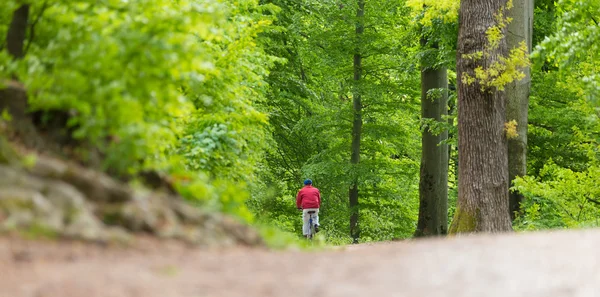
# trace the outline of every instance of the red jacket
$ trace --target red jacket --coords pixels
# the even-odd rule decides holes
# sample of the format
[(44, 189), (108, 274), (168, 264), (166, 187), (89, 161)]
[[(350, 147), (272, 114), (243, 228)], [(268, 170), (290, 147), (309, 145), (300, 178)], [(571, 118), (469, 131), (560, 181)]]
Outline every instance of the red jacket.
[(296, 200), (297, 208), (307, 209), (310, 208), (320, 208), (321, 199), (319, 190), (311, 185), (304, 186), (298, 193)]

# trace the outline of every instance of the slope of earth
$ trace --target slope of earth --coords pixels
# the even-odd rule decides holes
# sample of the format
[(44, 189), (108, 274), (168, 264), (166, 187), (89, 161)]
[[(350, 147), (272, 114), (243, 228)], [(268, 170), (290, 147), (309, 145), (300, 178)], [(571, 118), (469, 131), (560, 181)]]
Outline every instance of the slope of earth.
[(0, 297), (47, 297), (51, 296), (72, 297), (161, 297), (188, 296), (193, 297), (260, 296), (311, 296), (351, 297), (356, 296), (503, 296), (543, 297), (560, 296), (596, 296), (600, 290), (600, 230), (475, 236), (352, 246), (344, 249), (315, 252), (285, 251), (233, 247), (225, 249), (195, 249), (178, 242), (168, 242), (140, 238), (135, 248), (105, 247), (74, 242), (51, 242), (27, 241), (11, 238), (0, 239)]

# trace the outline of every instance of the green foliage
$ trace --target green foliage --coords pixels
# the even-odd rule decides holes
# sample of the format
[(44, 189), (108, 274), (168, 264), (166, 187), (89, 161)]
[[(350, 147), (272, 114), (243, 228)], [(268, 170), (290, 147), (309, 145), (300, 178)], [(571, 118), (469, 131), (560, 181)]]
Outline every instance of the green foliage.
[(459, 10), (460, 2), (456, 0), (407, 0), (406, 3), (407, 6), (413, 9), (413, 12), (421, 12), (423, 16), (419, 23), (425, 26), (432, 26), (435, 19), (440, 19), (444, 22), (450, 23), (458, 21), (458, 14)]
[[(7, 76), (15, 74), (27, 85), (32, 110), (69, 109), (73, 115), (68, 124), (76, 128), (74, 137), (92, 140), (106, 155), (107, 166), (124, 173), (147, 167), (155, 167), (164, 162), (166, 153), (176, 145), (178, 136), (188, 130), (198, 128), (198, 122), (210, 122), (206, 127), (219, 124), (219, 117), (236, 114), (238, 119), (227, 123), (231, 131), (244, 132), (253, 128), (239, 128), (246, 125), (260, 128), (258, 122), (265, 122), (265, 117), (252, 109), (248, 102), (256, 95), (254, 88), (260, 84), (260, 76), (265, 74), (266, 56), (253, 45), (252, 39), (269, 21), (256, 16), (256, 1), (242, 1), (235, 6), (219, 1), (165, 1), (139, 1), (110, 4), (90, 1), (58, 2), (46, 8), (36, 27), (36, 35), (24, 60), (19, 62), (15, 73), (6, 68), (0, 74)], [(230, 150), (243, 149), (243, 139), (233, 138), (239, 143)], [(32, 3), (34, 12), (41, 10), (42, 0)], [(228, 112), (213, 113), (217, 108)], [(8, 59), (3, 51), (3, 61)], [(248, 85), (240, 84), (243, 79)], [(104, 141), (108, 136), (112, 141)]]
[(581, 82), (577, 73), (551, 72), (542, 72), (538, 70), (533, 72), (532, 91), (530, 101), (530, 121), (528, 137), (528, 176), (516, 180), (514, 188), (525, 196), (521, 210), (514, 224), (516, 230), (535, 230), (557, 228), (577, 228), (598, 226), (599, 205), (596, 198), (600, 189), (597, 184), (599, 152), (598, 137), (600, 130), (597, 108), (594, 102), (586, 100), (585, 86)]
[(264, 53), (254, 40), (257, 34), (269, 25), (270, 21), (262, 16), (261, 11), (273, 11), (273, 7), (261, 6), (237, 11), (234, 14), (237, 26), (227, 40), (213, 44), (215, 69), (206, 80), (186, 91), (192, 94), (197, 110), (193, 115), (185, 120), (186, 129), (179, 143), (178, 152), (186, 157), (188, 167), (194, 170), (210, 171), (214, 176), (235, 180), (252, 179), (255, 164), (262, 158), (262, 153), (268, 142), (266, 131), (267, 118), (265, 114), (256, 109), (256, 103), (262, 101), (268, 87), (263, 78), (268, 74), (268, 69), (277, 59)]
[[(349, 243), (349, 224), (348, 191), (351, 182), (358, 178), (360, 195), (360, 225), (362, 238), (367, 241), (410, 237), (414, 231), (418, 201), (419, 127), (418, 78), (412, 70), (419, 64), (408, 59), (417, 45), (411, 33), (398, 31), (397, 27), (408, 25), (407, 8), (397, 1), (374, 1), (366, 3), (365, 20), (365, 31), (359, 39), (355, 33), (356, 1), (336, 3), (317, 1), (298, 2), (279, 0), (271, 2), (281, 7), (281, 12), (274, 23), (276, 27), (264, 32), (262, 41), (268, 54), (286, 58), (285, 64), (276, 64), (268, 79), (270, 88), (267, 94), (269, 99), (261, 108), (268, 112), (273, 134), (274, 148), (267, 150), (267, 161), (260, 175), (266, 185), (254, 188), (249, 206), (261, 219), (270, 221), (282, 229), (301, 234), (301, 221), (294, 204), (296, 194), (304, 178), (310, 177), (322, 192), (323, 202), (320, 213), (322, 228), (329, 243)], [(363, 94), (364, 119), (360, 166), (350, 165), (351, 121), (353, 115), (352, 102), (353, 90)], [(358, 85), (353, 81), (352, 56), (357, 50), (363, 55), (364, 79)]]
[(541, 62), (546, 61), (559, 68), (571, 72), (575, 70), (579, 72), (578, 76), (586, 86), (588, 91), (591, 96), (596, 96), (600, 91), (600, 76), (597, 75), (598, 71), (598, 60), (596, 55), (600, 50), (600, 32), (597, 13), (600, 9), (600, 2), (596, 1), (585, 1), (561, 0), (556, 3), (556, 13), (560, 16), (557, 21), (557, 27), (551, 36), (547, 36), (536, 48), (534, 55)]
[[(108, 163), (123, 172), (143, 161), (147, 157), (163, 152), (175, 139), (176, 128), (173, 119), (187, 113), (190, 106), (177, 90), (179, 84), (185, 81), (194, 80), (206, 71), (196, 37), (189, 34), (196, 26), (208, 23), (196, 9), (205, 9), (184, 1), (174, 4), (169, 1), (139, 1), (134, 4), (125, 4), (115, 7), (104, 5), (93, 5), (87, 2), (69, 3), (57, 3), (47, 8), (37, 28), (38, 36), (23, 61), (19, 63), (17, 74), (28, 88), (31, 107), (35, 110), (47, 110), (54, 109), (71, 110), (75, 115), (70, 121), (70, 125), (78, 127), (74, 137), (91, 139), (109, 154)], [(99, 140), (112, 136), (114, 140), (107, 144)], [(207, 36), (209, 32), (198, 32), (199, 36)], [(125, 15), (137, 15), (131, 19)]]
[(517, 124), (516, 120), (512, 120), (506, 123), (505, 122), (505, 127), (504, 129), (507, 139), (514, 139), (518, 137), (519, 135), (517, 131), (518, 122)]
[[(556, 18), (554, 10), (547, 7), (540, 7), (540, 1), (536, 1), (536, 6), (534, 10), (532, 44), (534, 48), (544, 40), (548, 36), (550, 36), (554, 33)], [(550, 6), (553, 7), (553, 4)]]
[[(524, 68), (530, 65), (529, 60), (529, 56), (527, 46), (525, 42), (521, 42), (519, 47), (511, 49), (507, 57), (501, 56), (492, 62), (491, 65), (485, 67), (479, 66), (474, 69), (474, 75), (464, 72), (461, 78), (462, 82), (469, 85), (477, 82), (481, 87), (482, 92), (493, 89), (503, 91), (505, 86), (512, 82), (523, 79), (525, 75), (520, 69)], [(463, 58), (478, 61), (485, 57), (490, 57), (497, 46), (497, 42), (496, 37), (488, 35), (489, 43), (484, 51), (463, 55)]]
[(530, 177), (520, 178), (515, 181), (515, 189), (519, 190), (527, 198), (523, 205), (523, 212), (515, 223), (516, 229), (527, 230), (554, 228), (600, 227), (600, 190), (597, 184), (597, 177), (600, 172), (600, 167), (594, 166), (583, 172), (576, 172), (556, 165), (550, 160), (541, 170), (539, 177)]
[(521, 69), (529, 66), (529, 62), (527, 46), (523, 41), (518, 48), (511, 49), (508, 57), (499, 57), (497, 61), (492, 62), (490, 66), (484, 68), (481, 66), (475, 68), (475, 75), (474, 79), (466, 73), (463, 73), (463, 81), (469, 84), (476, 81), (481, 85), (482, 91), (492, 88), (503, 92), (505, 86), (514, 81), (522, 80), (525, 76)]
[(505, 6), (500, 8), (494, 15), (496, 21), (496, 25), (491, 27), (486, 30), (486, 34), (488, 43), (486, 45), (488, 51), (491, 52), (497, 49), (499, 45), (501, 40), (504, 39), (504, 34), (502, 33), (504, 30), (512, 20), (512, 18), (506, 16), (507, 11), (513, 9), (513, 0), (508, 0)]
[(227, 213), (235, 215), (247, 222), (253, 222), (253, 216), (246, 206), (245, 202), (249, 198), (245, 184), (233, 184), (231, 181), (222, 179), (210, 179), (202, 175), (178, 182), (177, 189), (182, 196), (204, 208), (215, 211)]
[[(70, 115), (68, 126), (74, 138), (96, 146), (108, 171), (120, 176), (131, 176), (142, 170), (157, 170), (166, 176), (183, 196), (198, 206), (232, 214), (256, 225), (272, 247), (349, 244), (348, 187), (357, 180), (361, 205), (359, 225), (363, 242), (411, 237), (417, 220), (421, 128), (437, 133), (448, 130), (450, 146), (456, 148), (456, 95), (450, 91), (450, 114), (442, 123), (420, 118), (420, 68), (448, 67), (451, 87), (459, 79), (500, 90), (509, 82), (523, 77), (519, 69), (529, 64), (525, 44), (470, 74), (457, 78), (454, 71), (459, 1), (451, 0), (375, 0), (366, 2), (363, 35), (356, 35), (357, 1), (281, 0), (179, 0), (101, 1), (31, 0), (31, 22), (36, 26), (28, 28), (23, 60), (12, 60), (6, 49), (6, 36), (13, 12), (23, 1), (9, 0), (0, 7), (0, 81), (15, 77), (26, 85), (31, 111), (62, 111)], [(536, 1), (533, 40), (539, 65), (533, 67), (529, 135), (529, 175), (517, 181), (516, 188), (527, 197), (515, 226), (520, 230), (596, 226), (598, 194), (594, 179), (598, 174), (600, 124), (595, 103), (598, 87), (599, 30), (594, 13), (600, 10), (598, 1)], [(303, 179), (310, 176), (322, 193), (321, 230), (316, 242), (298, 241), (302, 222), (294, 198)], [(363, 127), (360, 165), (349, 164), (354, 95), (361, 93)], [(477, 62), (491, 56), (504, 37), (502, 33), (510, 19), (505, 17), (507, 6), (496, 14), (497, 25), (487, 29), (486, 49), (464, 56)], [(462, 213), (455, 209), (457, 151), (450, 151), (449, 194), (449, 218)], [(353, 55), (361, 54), (363, 75), (358, 83), (353, 77)], [(9, 121), (11, 116), (3, 111), (2, 120)], [(507, 133), (515, 127), (509, 123)]]
[[(27, 54), (23, 60), (13, 62), (5, 50), (0, 51), (0, 78), (16, 76), (27, 86), (31, 110), (65, 110), (71, 114), (68, 125), (74, 129), (73, 137), (94, 143), (105, 158), (105, 167), (120, 175), (133, 173), (148, 168), (167, 172), (175, 181), (184, 196), (212, 209), (232, 213), (250, 221), (252, 216), (245, 205), (248, 194), (245, 182), (252, 180), (256, 165), (263, 157), (262, 151), (267, 144), (267, 116), (255, 108), (255, 103), (263, 99), (267, 87), (264, 78), (275, 59), (265, 54), (255, 41), (257, 34), (272, 23), (268, 14), (276, 11), (275, 6), (261, 6), (254, 0), (232, 2), (203, 0), (118, 2), (112, 1), (52, 1), (50, 6), (41, 1), (31, 1), (31, 18), (37, 22), (26, 42)], [(4, 38), (14, 10), (21, 2), (10, 1), (0, 8), (0, 38)]]
[(421, 67), (433, 68), (444, 67), (451, 69), (455, 68), (455, 62), (458, 31), (458, 14), (459, 2), (454, 0), (444, 1), (425, 1), (419, 0), (415, 1), (409, 0), (406, 5), (410, 7), (413, 13), (414, 23), (412, 30), (408, 30), (409, 34), (415, 34), (414, 39), (419, 38), (421, 45), (418, 51), (414, 52), (417, 60), (421, 62)]
[(528, 175), (537, 176), (548, 159), (552, 158), (554, 163), (562, 167), (576, 171), (585, 171), (590, 161), (588, 153), (589, 149), (596, 141), (599, 129), (595, 107), (583, 97), (581, 86), (562, 75), (556, 72), (543, 73), (538, 70), (532, 73), (532, 89), (530, 99), (528, 138)]

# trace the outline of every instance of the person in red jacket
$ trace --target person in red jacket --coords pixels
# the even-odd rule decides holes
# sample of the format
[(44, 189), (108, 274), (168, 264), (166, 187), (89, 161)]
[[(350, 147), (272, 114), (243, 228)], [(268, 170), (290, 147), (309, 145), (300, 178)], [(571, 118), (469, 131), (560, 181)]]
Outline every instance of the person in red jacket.
[(299, 191), (296, 198), (296, 204), (298, 209), (302, 210), (303, 214), (303, 236), (308, 236), (310, 228), (309, 223), (309, 218), (308, 211), (315, 211), (314, 218), (315, 232), (319, 232), (319, 222), (318, 215), (321, 202), (321, 198), (320, 193), (318, 189), (312, 186), (312, 182), (309, 178), (304, 181), (304, 187), (301, 189)]

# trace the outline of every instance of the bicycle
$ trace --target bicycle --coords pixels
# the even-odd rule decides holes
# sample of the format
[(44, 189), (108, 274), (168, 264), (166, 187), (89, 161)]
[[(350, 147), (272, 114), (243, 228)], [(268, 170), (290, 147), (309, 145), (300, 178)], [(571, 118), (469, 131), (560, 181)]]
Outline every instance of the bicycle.
[(308, 211), (309, 219), (309, 232), (307, 236), (308, 239), (312, 240), (314, 235), (315, 233), (316, 235), (315, 224), (313, 224), (313, 219), (315, 212), (316, 211)]

